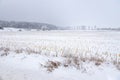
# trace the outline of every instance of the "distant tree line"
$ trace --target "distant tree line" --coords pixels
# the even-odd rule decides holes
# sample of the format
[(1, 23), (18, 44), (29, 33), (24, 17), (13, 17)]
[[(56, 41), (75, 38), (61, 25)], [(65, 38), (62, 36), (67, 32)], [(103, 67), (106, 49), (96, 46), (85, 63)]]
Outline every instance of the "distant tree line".
[(30, 22), (22, 22), (8, 21), (4, 21), (0, 20), (0, 29), (6, 28), (9, 27), (14, 28), (18, 28), (31, 29), (45, 30), (55, 30), (60, 29), (56, 26), (51, 24), (42, 23)]
[(68, 27), (68, 29), (73, 30), (115, 30), (120, 31), (120, 27), (108, 27), (100, 28), (102, 27), (97, 28), (97, 26), (70, 26), (72, 27)]
[(1, 27), (0, 28), (1, 29), (3, 30), (5, 28)]

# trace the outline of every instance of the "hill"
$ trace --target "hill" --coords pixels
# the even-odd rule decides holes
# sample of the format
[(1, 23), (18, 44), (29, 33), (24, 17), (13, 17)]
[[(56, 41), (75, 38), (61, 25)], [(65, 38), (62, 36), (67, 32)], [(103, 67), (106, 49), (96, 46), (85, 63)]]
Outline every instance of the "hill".
[(45, 23), (29, 22), (22, 22), (10, 21), (6, 21), (0, 20), (0, 27), (3, 28), (18, 28), (31, 29), (45, 30), (55, 30), (60, 29), (60, 28), (54, 25)]

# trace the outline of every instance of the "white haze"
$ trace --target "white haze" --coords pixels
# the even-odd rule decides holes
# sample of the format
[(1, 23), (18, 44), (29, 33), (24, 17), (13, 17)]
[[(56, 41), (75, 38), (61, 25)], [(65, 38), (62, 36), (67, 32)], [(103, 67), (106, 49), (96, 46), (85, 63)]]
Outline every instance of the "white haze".
[(120, 1), (118, 0), (0, 0), (0, 19), (3, 20), (7, 20), (12, 21), (10, 20), (19, 21), (30, 21), (47, 23), (54, 24), (60, 26), (66, 26), (87, 25), (92, 26), (96, 25), (100, 27), (120, 27), (120, 22), (119, 24), (120, 18)]

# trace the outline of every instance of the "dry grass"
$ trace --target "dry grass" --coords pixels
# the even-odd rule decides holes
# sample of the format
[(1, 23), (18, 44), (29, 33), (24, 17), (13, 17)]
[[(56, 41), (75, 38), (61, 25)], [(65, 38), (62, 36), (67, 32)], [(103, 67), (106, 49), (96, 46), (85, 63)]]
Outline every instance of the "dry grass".
[(0, 50), (1, 51), (2, 51), (4, 52), (0, 55), (3, 56), (7, 56), (9, 54), (10, 48), (1, 47)]
[(23, 49), (17, 49), (16, 48), (15, 53), (20, 54), (18, 53), (23, 53)]
[(64, 51), (64, 53), (60, 55), (59, 53), (56, 53), (52, 55), (51, 56), (49, 52), (42, 53), (41, 49), (39, 50), (31, 49), (33, 48), (18, 49), (12, 51), (12, 49), (5, 47), (1, 47), (0, 50), (1, 54), (0, 55), (3, 56), (7, 56), (11, 51), (16, 53), (18, 54), (22, 53), (33, 54), (38, 54), (42, 55), (55, 57), (59, 57), (59, 56), (64, 58), (64, 62), (52, 61), (48, 61), (44, 66), (47, 70), (47, 71), (51, 72), (60, 66), (67, 67), (65, 68), (70, 67), (75, 67), (77, 69), (83, 69), (84, 67), (83, 68), (83, 63), (92, 63), (90, 62), (94, 63), (95, 66), (98, 66), (103, 65), (101, 64), (108, 62), (106, 63), (111, 63), (115, 65), (118, 70), (120, 70), (120, 62), (119, 58), (120, 60), (120, 55), (116, 55), (107, 53), (99, 54), (95, 54), (89, 55), (89, 53), (85, 53), (81, 54), (83, 53), (79, 54), (81, 55), (73, 54), (70, 52), (69, 51), (65, 53)]
[(49, 61), (45, 64), (47, 65), (44, 65), (45, 69), (46, 67), (48, 72), (52, 72), (52, 71), (57, 68), (62, 64), (60, 62), (56, 61)]
[(86, 72), (87, 68), (84, 67), (84, 63), (88, 64), (93, 63), (94, 63), (96, 67), (97, 67), (105, 63), (110, 63), (114, 64), (117, 69), (120, 70), (120, 61), (119, 63), (115, 60), (112, 61), (112, 59), (110, 62), (105, 59), (106, 58), (100, 57), (86, 57), (88, 56), (84, 57), (78, 57), (80, 56), (76, 57), (73, 56), (69, 57), (71, 56), (66, 57), (68, 56), (64, 57), (65, 58), (63, 62), (53, 61), (49, 61), (44, 65), (48, 65), (47, 66), (43, 66), (47, 69), (47, 71), (51, 72), (58, 68), (60, 67), (58, 66), (62, 66), (66, 68), (69, 67), (73, 67), (77, 69), (78, 70), (82, 70), (80, 71)]
[(119, 71), (120, 69), (120, 61), (113, 61), (113, 63), (116, 67)]

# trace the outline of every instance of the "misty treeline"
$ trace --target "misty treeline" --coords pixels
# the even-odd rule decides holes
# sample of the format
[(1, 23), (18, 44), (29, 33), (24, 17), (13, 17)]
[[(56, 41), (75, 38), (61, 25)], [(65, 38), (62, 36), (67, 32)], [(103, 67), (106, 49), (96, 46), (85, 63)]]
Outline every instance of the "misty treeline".
[(61, 29), (61, 28), (51, 24), (43, 23), (29, 22), (23, 22), (9, 21), (4, 21), (0, 20), (0, 29), (7, 28), (18, 28), (31, 29), (45, 30), (54, 30)]

